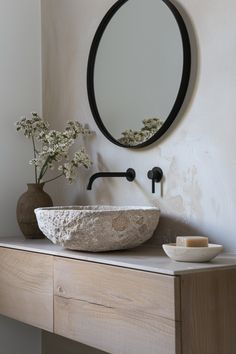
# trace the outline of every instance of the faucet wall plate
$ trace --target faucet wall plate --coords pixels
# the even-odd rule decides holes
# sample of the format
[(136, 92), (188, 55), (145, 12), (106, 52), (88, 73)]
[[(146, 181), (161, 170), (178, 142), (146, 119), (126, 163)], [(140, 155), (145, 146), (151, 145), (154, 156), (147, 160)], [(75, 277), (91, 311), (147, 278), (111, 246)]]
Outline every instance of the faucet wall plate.
[(148, 178), (152, 180), (155, 179), (153, 180), (157, 183), (161, 182), (161, 181), (163, 177), (163, 173), (162, 169), (158, 167), (154, 167), (152, 170), (148, 171)]
[(134, 169), (130, 168), (126, 171), (127, 176), (128, 177), (126, 177), (129, 182), (130, 182), (134, 181), (136, 177), (136, 173)]

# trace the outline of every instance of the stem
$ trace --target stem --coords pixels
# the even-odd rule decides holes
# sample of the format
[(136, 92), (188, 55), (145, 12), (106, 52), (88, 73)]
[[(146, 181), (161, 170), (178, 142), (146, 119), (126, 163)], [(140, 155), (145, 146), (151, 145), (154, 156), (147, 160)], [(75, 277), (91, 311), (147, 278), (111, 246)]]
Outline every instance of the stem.
[(45, 166), (44, 171), (43, 169), (41, 179), (43, 178), (46, 173), (48, 169), (48, 166)]
[[(34, 150), (34, 158), (38, 157), (37, 156), (36, 153), (37, 155), (35, 143), (34, 137), (32, 134), (33, 152)], [(35, 182), (37, 183), (38, 176), (37, 173), (37, 166), (35, 166)]]
[(63, 173), (59, 175), (58, 176), (48, 180), (44, 182), (44, 184), (48, 183), (57, 179), (63, 176)]
[[(50, 157), (48, 156), (41, 170), (40, 174), (38, 178), (38, 182), (39, 184), (41, 180), (46, 172), (47, 168), (47, 164), (48, 164)], [(45, 169), (46, 167), (46, 171)]]

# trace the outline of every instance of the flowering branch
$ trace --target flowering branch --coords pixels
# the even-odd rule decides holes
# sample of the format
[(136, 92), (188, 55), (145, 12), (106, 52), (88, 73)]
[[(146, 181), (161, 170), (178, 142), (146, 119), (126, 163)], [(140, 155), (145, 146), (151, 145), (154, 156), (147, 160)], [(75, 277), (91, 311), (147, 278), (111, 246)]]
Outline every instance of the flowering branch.
[(55, 177), (44, 182), (47, 183), (57, 179), (64, 175), (70, 183), (76, 178), (76, 173), (80, 165), (88, 169), (91, 164), (91, 162), (88, 155), (85, 150), (82, 148), (74, 154), (73, 158), (70, 160), (70, 149), (80, 135), (89, 135), (90, 131), (77, 121), (68, 121), (65, 130), (62, 132), (54, 130), (49, 130), (49, 123), (40, 118), (37, 113), (32, 113), (32, 118), (28, 119), (25, 117), (21, 118), (16, 124), (16, 131), (22, 131), (27, 138), (31, 138), (33, 146), (33, 158), (30, 162), (30, 164), (34, 165), (35, 173), (35, 180), (37, 184), (40, 184), (49, 169), (54, 169), (55, 165), (61, 173)]
[(125, 145), (132, 146), (143, 143), (148, 140), (161, 128), (164, 123), (160, 118), (151, 118), (149, 119), (144, 119), (142, 123), (143, 123), (143, 127), (139, 130), (135, 131), (131, 129), (122, 132), (122, 137), (118, 139), (119, 142)]

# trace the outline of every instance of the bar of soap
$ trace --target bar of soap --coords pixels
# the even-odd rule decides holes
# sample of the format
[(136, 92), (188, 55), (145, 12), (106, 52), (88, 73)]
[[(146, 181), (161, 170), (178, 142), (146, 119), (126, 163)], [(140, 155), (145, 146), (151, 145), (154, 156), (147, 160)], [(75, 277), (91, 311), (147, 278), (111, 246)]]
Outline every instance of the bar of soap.
[(187, 247), (208, 247), (208, 237), (198, 236), (180, 236), (176, 238), (176, 246)]

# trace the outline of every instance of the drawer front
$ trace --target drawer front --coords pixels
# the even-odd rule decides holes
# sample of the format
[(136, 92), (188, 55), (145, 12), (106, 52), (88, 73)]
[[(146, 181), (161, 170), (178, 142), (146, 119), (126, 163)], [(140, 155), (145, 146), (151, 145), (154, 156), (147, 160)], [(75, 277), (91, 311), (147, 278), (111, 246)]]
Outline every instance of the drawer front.
[(4, 248), (0, 248), (0, 314), (28, 324), (37, 327), (50, 331), (53, 331), (53, 258), (49, 256)]
[(180, 352), (179, 343), (179, 299), (179, 283), (177, 278), (168, 276), (92, 263), (55, 258), (54, 267), (54, 321), (54, 327), (55, 333), (114, 354), (141, 354), (145, 353), (152, 354), (174, 354)]

